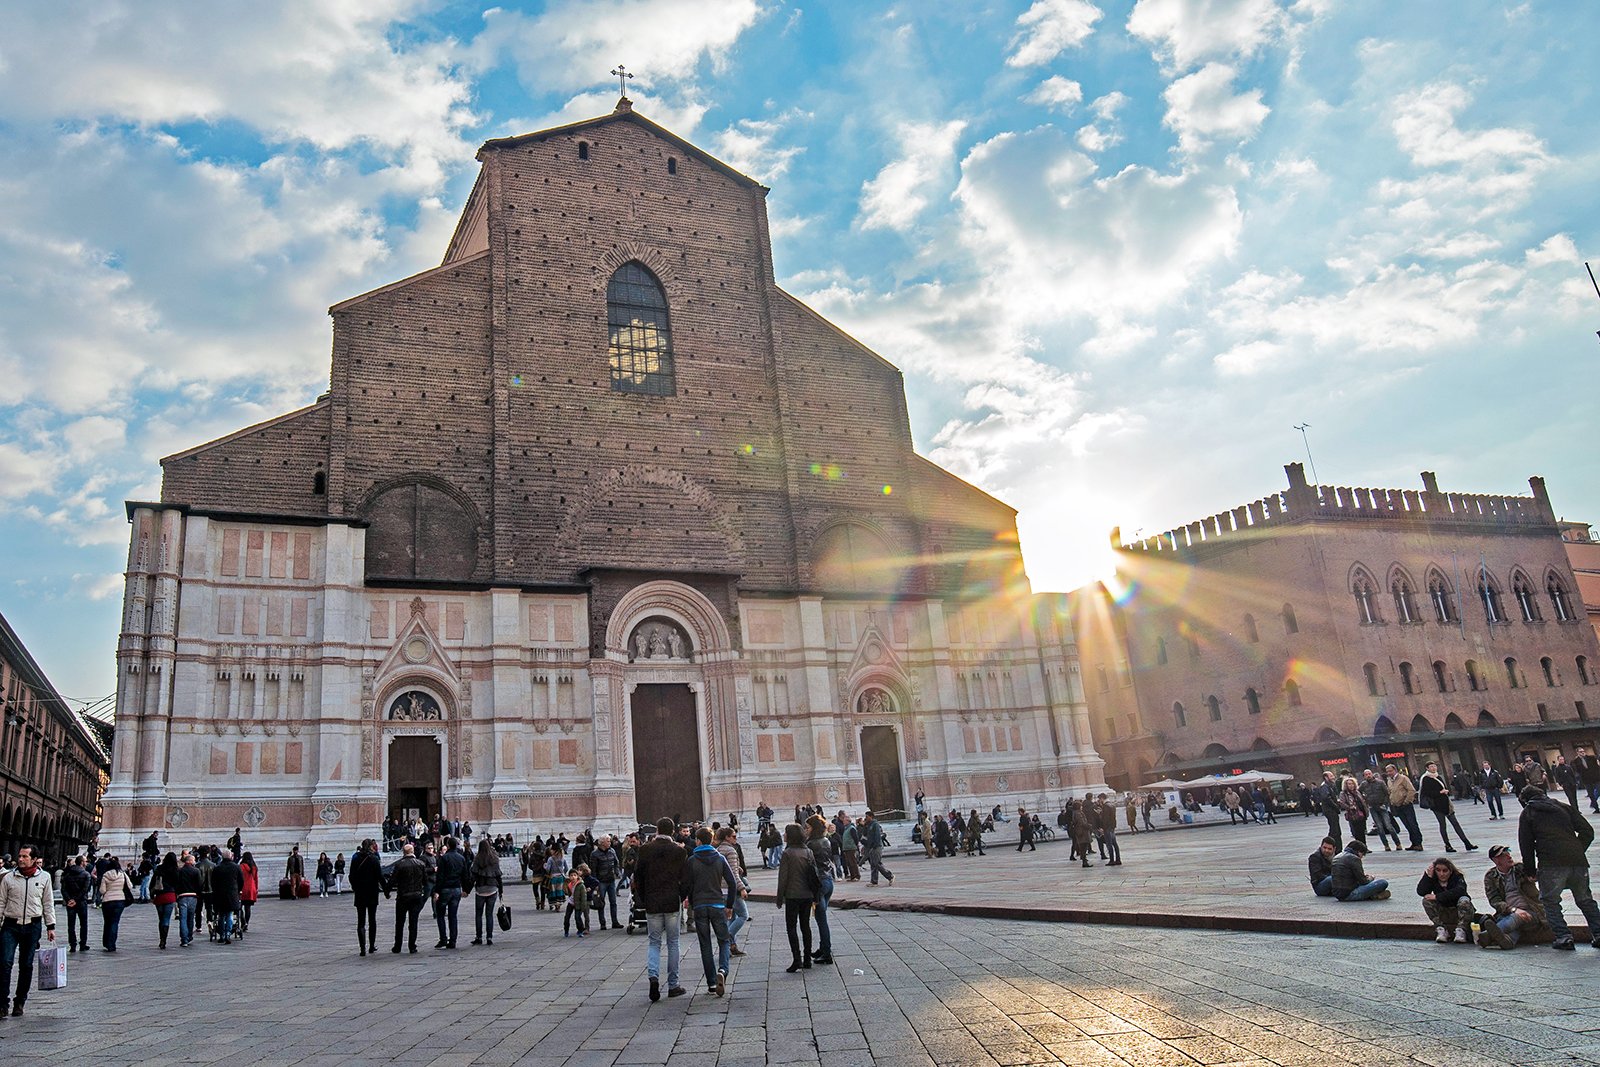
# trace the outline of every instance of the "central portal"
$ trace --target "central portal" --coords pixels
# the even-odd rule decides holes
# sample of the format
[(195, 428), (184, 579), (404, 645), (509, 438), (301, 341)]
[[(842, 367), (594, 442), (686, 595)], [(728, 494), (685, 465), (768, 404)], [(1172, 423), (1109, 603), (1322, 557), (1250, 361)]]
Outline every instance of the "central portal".
[(666, 816), (680, 824), (704, 818), (698, 729), (694, 695), (687, 684), (638, 684), (631, 696), (632, 732), (635, 778), (636, 817), (640, 823), (653, 823)]
[(898, 740), (894, 728), (887, 726), (865, 726), (861, 733), (862, 760), (868, 808), (877, 814), (894, 813), (895, 818), (905, 818)]
[(438, 740), (431, 736), (398, 736), (391, 739), (389, 746), (388, 807), (389, 814), (409, 819), (419, 817), (428, 822), (442, 813), (441, 778), (442, 750)]

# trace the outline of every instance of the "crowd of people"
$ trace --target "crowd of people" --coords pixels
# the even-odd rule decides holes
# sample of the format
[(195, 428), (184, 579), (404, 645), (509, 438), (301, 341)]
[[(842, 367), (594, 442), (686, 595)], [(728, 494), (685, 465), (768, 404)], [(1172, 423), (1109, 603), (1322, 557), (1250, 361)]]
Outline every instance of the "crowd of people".
[[(1488, 910), (1480, 911), (1472, 898), (1467, 873), (1448, 855), (1439, 855), (1424, 866), (1415, 891), (1438, 943), (1478, 944), (1481, 948), (1506, 950), (1531, 939), (1549, 937), (1553, 948), (1572, 951), (1576, 942), (1563, 913), (1562, 896), (1568, 892), (1585, 917), (1593, 946), (1600, 949), (1600, 912), (1590, 886), (1587, 854), (1595, 832), (1581, 812), (1575, 788), (1530, 758), (1503, 776), (1486, 763), (1480, 785), (1497, 801), (1506, 785), (1521, 783), (1514, 795), (1521, 807), (1516, 848), (1498, 843), (1488, 850), (1490, 865), (1481, 878)], [(1313, 893), (1343, 901), (1386, 900), (1392, 896), (1388, 881), (1365, 872), (1369, 827), (1389, 850), (1424, 851), (1423, 838), (1414, 809), (1419, 805), (1434, 815), (1445, 853), (1456, 853), (1449, 832), (1452, 827), (1467, 851), (1476, 851), (1454, 813), (1462, 788), (1445, 779), (1431, 761), (1417, 783), (1393, 764), (1387, 765), (1381, 778), (1368, 768), (1359, 781), (1351, 775), (1338, 780), (1330, 771), (1315, 789), (1307, 789), (1307, 812), (1321, 810), (1330, 830), (1306, 862)], [(1552, 778), (1567, 794), (1567, 804), (1552, 798), (1546, 788)], [(1490, 821), (1505, 820), (1503, 805), (1490, 803)], [(1600, 789), (1590, 795), (1591, 812), (1600, 812)], [(1582, 764), (1564, 777), (1581, 782)], [(1351, 832), (1348, 844), (1343, 841), (1343, 828)], [(1409, 844), (1401, 845), (1402, 826)]]

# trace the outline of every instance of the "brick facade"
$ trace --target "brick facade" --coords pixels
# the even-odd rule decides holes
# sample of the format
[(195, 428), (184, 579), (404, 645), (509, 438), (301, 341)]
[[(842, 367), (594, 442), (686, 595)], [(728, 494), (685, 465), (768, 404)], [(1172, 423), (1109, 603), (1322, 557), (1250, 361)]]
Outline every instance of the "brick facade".
[[(166, 459), (161, 503), (130, 506), (129, 626), (122, 643), (124, 703), (108, 822), (127, 828), (248, 822), (334, 835), (377, 822), (386, 807), (385, 752), (399, 734), (435, 736), (447, 766), (443, 802), (453, 813), (516, 830), (553, 818), (624, 819), (633, 815), (631, 696), (638, 685), (688, 685), (694, 694), (708, 811), (864, 798), (857, 726), (892, 725), (900, 744), (904, 792), (1046, 802), (1053, 791), (1099, 783), (1100, 761), (1084, 742), (1082, 694), (1045, 677), (1074, 655), (1069, 633), (1044, 643), (1035, 632), (1012, 510), (913, 453), (900, 372), (774, 285), (763, 187), (622, 106), (606, 118), (484, 145), (481, 172), (441, 266), (335, 305), (331, 390), (312, 407)], [(668, 309), (675, 374), (670, 396), (614, 390), (608, 360), (608, 283), (627, 264), (643, 265), (659, 282)], [(685, 654), (641, 655), (630, 639), (642, 624), (677, 628)], [(436, 724), (389, 717), (409, 686), (444, 709)]]
[[(1600, 738), (1591, 720), (1600, 716), (1600, 648), (1587, 621), (1542, 480), (1532, 479), (1530, 497), (1443, 493), (1428, 473), (1421, 492), (1307, 485), (1300, 464), (1290, 464), (1287, 492), (1119, 549), (1118, 582), (1078, 591), (1072, 600), (1095, 739), (1117, 783), (1257, 767), (1315, 776), (1326, 759), (1341, 767), (1393, 761), (1475, 767), (1487, 758), (1503, 769), (1513, 756), (1529, 753), (1550, 762)], [(1480, 569), (1497, 589), (1499, 621), (1491, 622), (1477, 587)], [(1529, 593), (1527, 619), (1515, 587), (1524, 579)], [(1355, 594), (1371, 587), (1365, 604)]]

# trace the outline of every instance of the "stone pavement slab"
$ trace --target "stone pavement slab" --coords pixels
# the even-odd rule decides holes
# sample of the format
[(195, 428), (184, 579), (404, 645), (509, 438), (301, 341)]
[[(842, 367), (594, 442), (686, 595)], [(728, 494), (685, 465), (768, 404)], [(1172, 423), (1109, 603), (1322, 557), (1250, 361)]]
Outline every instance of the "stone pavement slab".
[(643, 976), (645, 938), (613, 932), (563, 939), (556, 914), (534, 912), (513, 885), (514, 927), (493, 945), (395, 955), (356, 956), (351, 901), (262, 902), (244, 943), (157, 951), (152, 911), (135, 906), (124, 919), (120, 952), (72, 955), (67, 990), (32, 993), (25, 1018), (0, 1021), (0, 1044), (42, 1062), (317, 1064), (579, 1065), (654, 1064), (733, 1067), (777, 1065), (1005, 1065), (1374, 1064), (1592, 1064), (1600, 1045), (1600, 952), (1557, 953), (1539, 947), (1491, 954), (1470, 947), (1394, 942), (1376, 945), (1269, 935), (1051, 924), (860, 909), (832, 913), (836, 964), (787, 975), (788, 950), (778, 909), (756, 906), (725, 1000), (704, 991), (694, 944), (686, 938), (683, 974), (692, 996), (648, 1003)]

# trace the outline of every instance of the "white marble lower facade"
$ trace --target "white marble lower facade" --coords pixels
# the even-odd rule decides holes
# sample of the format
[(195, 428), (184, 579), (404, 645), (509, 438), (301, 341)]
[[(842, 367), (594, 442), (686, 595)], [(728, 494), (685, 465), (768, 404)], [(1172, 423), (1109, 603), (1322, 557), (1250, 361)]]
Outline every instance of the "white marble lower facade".
[(407, 808), (469, 820), (477, 831), (526, 837), (555, 830), (618, 829), (661, 813), (710, 818), (814, 802), (845, 809), (908, 808), (919, 789), (934, 807), (1052, 807), (1068, 795), (1103, 786), (1103, 764), (1092, 748), (1075, 652), (1065, 624), (1035, 627), (1031, 603), (740, 596), (736, 627), (695, 587), (663, 576), (636, 584), (613, 605), (592, 641), (589, 596), (581, 590), (378, 588), (364, 585), (363, 530), (355, 525), (262, 522), (135, 504), (122, 637), (113, 778), (104, 800), (103, 846), (126, 851), (155, 828), (166, 842), (220, 841), (241, 826), (248, 847), (343, 848), (376, 832), (385, 814)]

